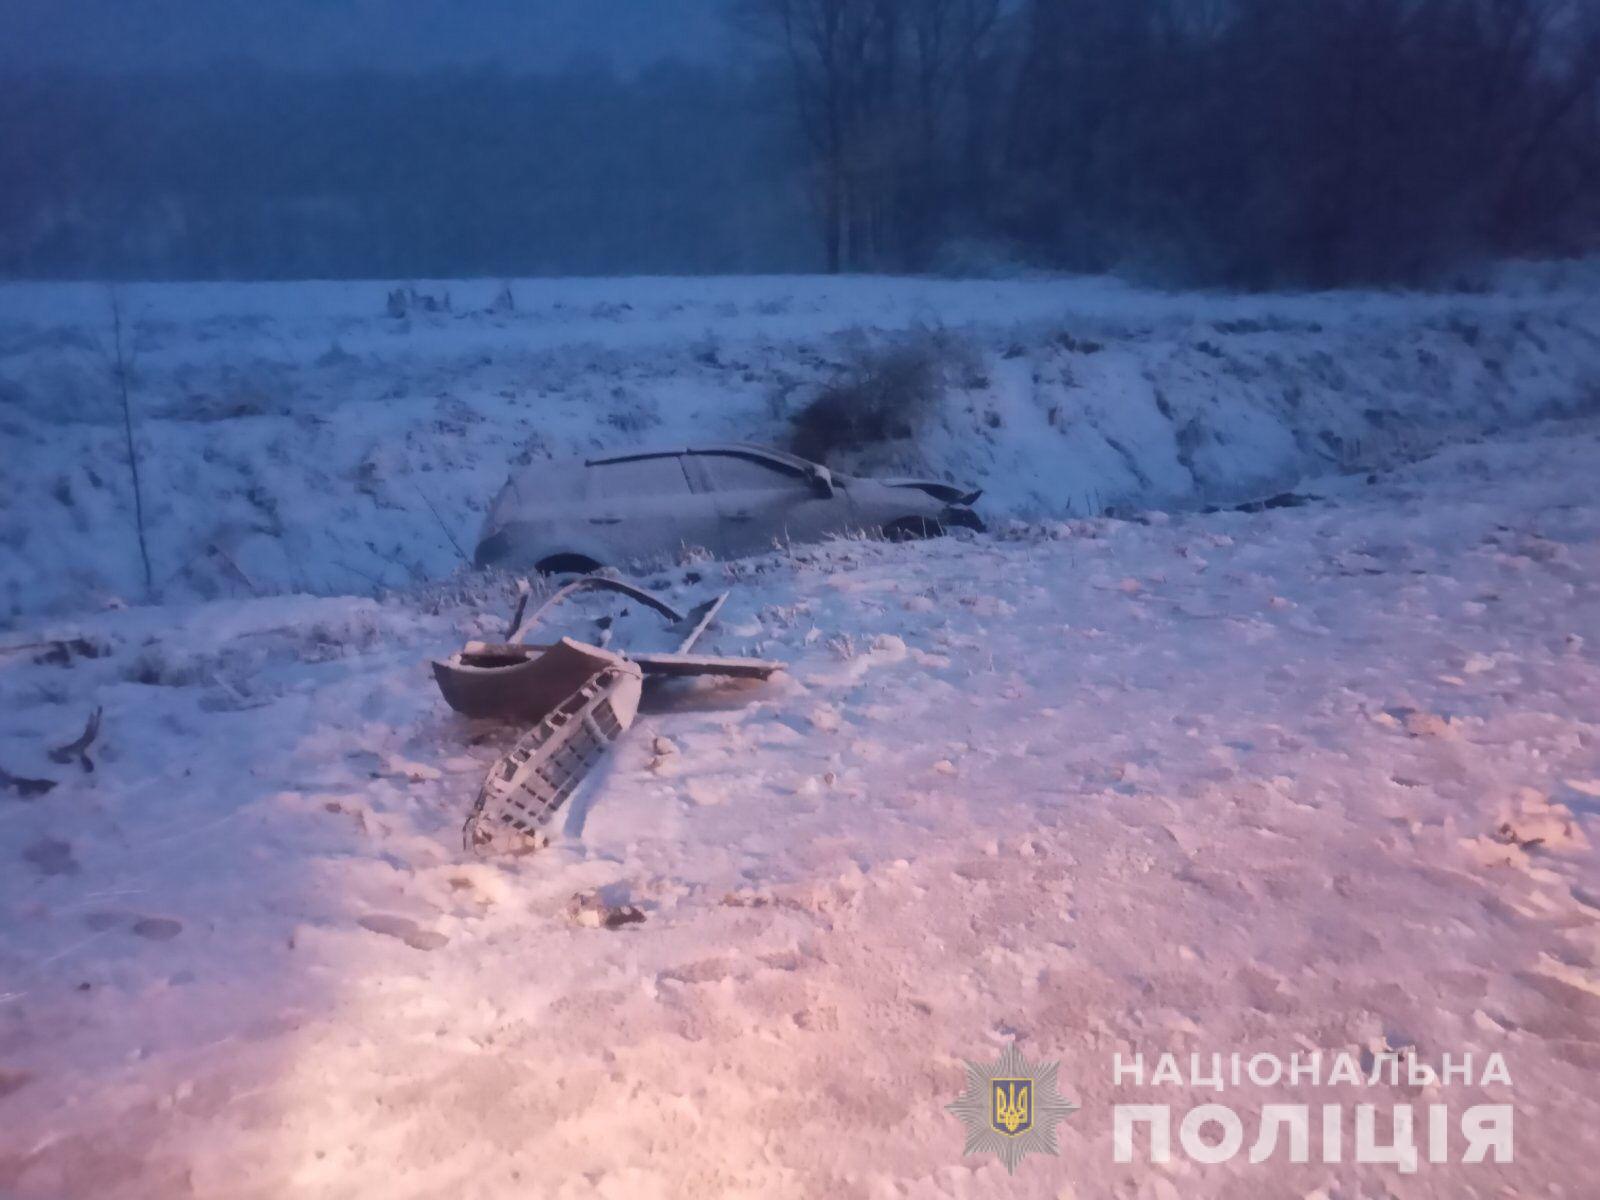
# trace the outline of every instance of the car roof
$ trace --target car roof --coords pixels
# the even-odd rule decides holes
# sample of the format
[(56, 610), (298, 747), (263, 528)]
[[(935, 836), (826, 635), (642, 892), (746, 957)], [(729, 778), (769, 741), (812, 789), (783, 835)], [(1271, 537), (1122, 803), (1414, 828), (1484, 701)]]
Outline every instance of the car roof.
[(782, 468), (799, 473), (810, 473), (817, 465), (798, 456), (768, 447), (745, 443), (704, 443), (691, 446), (632, 450), (615, 454), (585, 459), (585, 466), (592, 466), (669, 456), (686, 455), (728, 454), (765, 461)]

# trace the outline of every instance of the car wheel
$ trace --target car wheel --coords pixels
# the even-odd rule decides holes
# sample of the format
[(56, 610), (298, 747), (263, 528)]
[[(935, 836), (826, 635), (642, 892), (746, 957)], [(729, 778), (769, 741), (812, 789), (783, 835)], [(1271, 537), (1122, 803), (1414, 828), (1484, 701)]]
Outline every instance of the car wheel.
[(917, 516), (901, 517), (883, 525), (883, 534), (887, 540), (896, 542), (916, 540), (942, 536), (945, 531), (943, 525), (938, 521), (931, 518)]
[(548, 575), (573, 574), (589, 574), (602, 568), (603, 564), (588, 556), (575, 553), (562, 553), (549, 556), (535, 564), (535, 571)]

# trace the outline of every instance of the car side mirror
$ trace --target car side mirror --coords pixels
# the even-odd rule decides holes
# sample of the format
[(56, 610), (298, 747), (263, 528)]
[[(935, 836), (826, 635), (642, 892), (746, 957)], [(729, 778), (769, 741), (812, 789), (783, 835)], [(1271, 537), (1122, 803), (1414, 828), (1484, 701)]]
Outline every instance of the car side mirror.
[(809, 476), (809, 480), (816, 495), (822, 498), (833, 498), (836, 488), (831, 473), (827, 468), (819, 466), (813, 469)]

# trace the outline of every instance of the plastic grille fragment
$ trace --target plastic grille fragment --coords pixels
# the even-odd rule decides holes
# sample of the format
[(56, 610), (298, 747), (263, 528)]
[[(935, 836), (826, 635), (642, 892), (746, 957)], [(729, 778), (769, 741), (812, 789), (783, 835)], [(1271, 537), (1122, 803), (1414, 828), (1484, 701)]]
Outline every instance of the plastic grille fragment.
[(489, 772), (463, 830), (466, 847), (474, 851), (490, 845), (497, 832), (509, 830), (522, 835), (533, 835), (552, 819), (615, 740), (631, 725), (642, 681), (637, 668), (620, 662), (598, 671), (563, 703), (517, 740), (512, 748)]

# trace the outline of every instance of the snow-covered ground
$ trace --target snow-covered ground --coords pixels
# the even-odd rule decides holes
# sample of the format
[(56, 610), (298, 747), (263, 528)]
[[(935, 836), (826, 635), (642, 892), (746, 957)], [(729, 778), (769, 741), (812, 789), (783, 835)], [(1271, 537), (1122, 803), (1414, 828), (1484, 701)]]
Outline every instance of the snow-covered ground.
[[(640, 720), (549, 849), (529, 857), (472, 861), (458, 830), (486, 765), (513, 733), (450, 715), (424, 667), (465, 637), (497, 633), (506, 597), (488, 584), (453, 583), (368, 598), (285, 596), (18, 619), (7, 644), (74, 635), (96, 650), (67, 664), (0, 658), (0, 767), (60, 785), (35, 798), (0, 791), (0, 1195), (26, 1197), (1358, 1197), (1591, 1196), (1593, 1131), (1600, 1124), (1600, 422), (1548, 424), (1450, 448), (1424, 462), (1318, 484), (1326, 499), (1302, 508), (1044, 524), (917, 545), (847, 542), (729, 567), (678, 568), (669, 588), (685, 601), (735, 588), (708, 646), (792, 665), (767, 685), (682, 687), (649, 700)], [(585, 297), (575, 322), (597, 340), (614, 326), (617, 344), (505, 353), (513, 332), (487, 321), (402, 333), (342, 308), (374, 297), (340, 288), (287, 295), (260, 327), (261, 362), (283, 338), (282, 393), (251, 383), (264, 414), (207, 424), (174, 415), (146, 429), (177, 446), (158, 479), (225, 506), (222, 479), (271, 485), (285, 547), (370, 529), (414, 481), (447, 506), (482, 496), (505, 465), (490, 420), (581, 444), (616, 406), (579, 418), (584, 392), (651, 396), (662, 426), (680, 436), (694, 406), (747, 393), (756, 410), (801, 340), (871, 315), (823, 301), (743, 324), (739, 347), (695, 369), (689, 347), (635, 357), (631, 336), (654, 337), (655, 300), (598, 320)], [(1515, 1085), (1231, 1090), (1253, 1135), (1264, 1104), (1486, 1100), (1516, 1105), (1515, 1162), (1424, 1165), (1412, 1176), (1371, 1164), (1113, 1162), (1112, 1104), (1168, 1099), (1189, 1106), (1212, 1092), (1114, 1085), (1112, 1055), (1413, 1049), (1425, 1061), (1503, 1053)], [(1267, 356), (1346, 380), (1338, 394), (1359, 409), (1389, 348), (1395, 378), (1452, 377), (1478, 396), (1492, 352), (1502, 358), (1505, 418), (1566, 401), (1558, 385), (1592, 361), (1593, 314), (1514, 315), (1497, 301), (1457, 302), (1480, 330), (1478, 344), (1412, 301), (1274, 306), (1323, 332), (1202, 333), (1225, 309), (1255, 312), (1249, 302), (1175, 301), (1114, 319), (1188, 334), (1130, 334), (1100, 355), (999, 358), (988, 398), (1009, 397), (1009, 423), (1035, 396), (1004, 363), (1126, 380), (1131, 393), (1210, 362), (1258, 397)], [(1030, 1158), (1010, 1180), (994, 1158), (963, 1160), (961, 1127), (945, 1108), (964, 1087), (963, 1059), (993, 1058), (1013, 1038), (1032, 1058), (1058, 1059), (1069, 1099), (1059, 1159)], [(40, 496), (61, 457), (6, 468), (27, 482), (4, 517), (14, 603), (55, 604), (63, 581), (125, 586), (127, 567), (85, 580), (109, 537), (90, 523), (85, 549), (16, 541), (20, 507), (62, 537), (94, 512), (114, 520), (117, 480), (72, 469), (73, 503), (47, 519)], [(234, 322), (207, 349), (204, 318), (155, 336), (146, 364), (178, 380), (188, 370), (214, 388), (241, 335)], [(102, 426), (11, 414), (7, 448), (74, 442), (110, 471)], [(647, 919), (623, 930), (592, 928), (568, 916), (578, 893), (636, 905)], [(365, 445), (382, 466), (359, 512), (327, 465)], [(97, 705), (96, 771), (46, 759), (44, 748), (71, 740)], [(1222, 394), (1220, 376), (1168, 391), (1168, 403), (1201, 412)], [(309, 337), (335, 334), (352, 363), (313, 368), (301, 356)], [(883, 285), (884, 323), (931, 285)], [(732, 300), (708, 298), (677, 323), (687, 338)], [(1070, 306), (1041, 285), (1038, 319), (1061, 327)], [(1066, 392), (1098, 421), (1116, 418), (1095, 389)], [(1469, 426), (1495, 405), (1440, 391)], [(408, 500), (395, 539), (429, 535)], [(172, 538), (178, 497), (168, 490), (156, 525)], [(417, 372), (405, 396), (382, 396), (383, 379)], [(476, 377), (460, 328), (486, 343)], [(1331, 422), (1332, 391), (1303, 394)]]
[[(1557, 414), (1591, 411), (1600, 400), (1600, 271), (1583, 263), (1564, 270), (1510, 272), (1483, 295), (1350, 294), (1252, 297), (1149, 292), (1107, 280), (673, 279), (514, 281), (514, 312), (493, 309), (500, 283), (429, 283), (418, 290), (451, 301), (452, 312), (386, 316), (387, 283), (130, 286), (120, 290), (156, 599), (173, 600), (282, 593), (356, 594), (443, 577), (459, 564), (511, 462), (624, 445), (712, 439), (782, 440), (788, 416), (864, 343), (940, 329), (960, 361), (940, 411), (919, 438), (848, 466), (929, 472), (984, 488), (990, 518), (1064, 516), (1257, 497), (1289, 488), (1304, 476), (1384, 464), (1450, 440)], [(147, 599), (135, 536), (107, 289), (93, 285), (0, 285), (0, 628), (26, 614), (59, 613)]]

